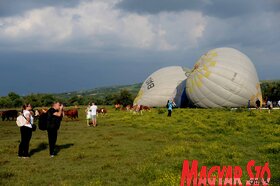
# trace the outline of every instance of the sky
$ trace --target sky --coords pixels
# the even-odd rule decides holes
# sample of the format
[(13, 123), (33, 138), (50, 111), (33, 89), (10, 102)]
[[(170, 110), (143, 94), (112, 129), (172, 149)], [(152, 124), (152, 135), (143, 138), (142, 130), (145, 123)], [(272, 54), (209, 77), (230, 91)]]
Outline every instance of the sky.
[(260, 80), (280, 79), (280, 0), (274, 0), (187, 0), (50, 0), (0, 0), (0, 96), (4, 96), (13, 91), (21, 95), (26, 95), (32, 93), (57, 93), (89, 89), (106, 86), (139, 83), (145, 80), (149, 74), (162, 67), (177, 65), (192, 68), (201, 55), (212, 49), (220, 47), (232, 47), (241, 51), (249, 57), (256, 67)]

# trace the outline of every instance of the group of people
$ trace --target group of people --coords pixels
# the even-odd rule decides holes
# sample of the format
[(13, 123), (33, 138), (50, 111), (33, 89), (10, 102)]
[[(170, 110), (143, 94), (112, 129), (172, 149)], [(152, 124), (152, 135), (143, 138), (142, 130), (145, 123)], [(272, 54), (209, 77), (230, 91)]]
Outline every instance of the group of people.
[(96, 115), (97, 117), (97, 109), (98, 107), (94, 104), (96, 103), (89, 103), (87, 108), (86, 109), (87, 117), (86, 115), (87, 122), (87, 126), (91, 126), (95, 127), (97, 126), (97, 122), (96, 119), (97, 121)]
[[(60, 127), (61, 121), (64, 115), (63, 108), (65, 107), (59, 102), (54, 102), (51, 108), (47, 112), (47, 131), (48, 135), (49, 149), (50, 157), (55, 157), (55, 147), (57, 139), (57, 133)], [(26, 120), (26, 123), (20, 127), (21, 139), (19, 146), (18, 153), (18, 157), (23, 158), (29, 158), (29, 147), (30, 141), (32, 137), (32, 126), (34, 123), (34, 118), (32, 110), (32, 104), (27, 104), (23, 106), (22, 114)], [(97, 107), (94, 102), (88, 105), (86, 110), (87, 116), (87, 126), (91, 126), (96, 127), (97, 125), (96, 117), (97, 115)], [(171, 117), (172, 111), (174, 107), (177, 107), (173, 99), (169, 99), (166, 106), (168, 111), (168, 117)], [(257, 109), (261, 110), (261, 103), (259, 99), (257, 99), (255, 104), (256, 104)], [(273, 106), (271, 101), (267, 101), (267, 105), (269, 113)], [(278, 104), (280, 107), (280, 99)]]
[[(272, 108), (273, 110), (273, 104), (271, 100), (267, 99), (266, 106), (268, 108), (268, 112), (270, 115)], [(256, 105), (256, 109), (261, 111), (261, 102), (258, 98), (255, 103)], [(280, 99), (277, 104), (278, 104), (278, 107), (280, 107)]]
[[(59, 102), (54, 102), (52, 106), (47, 112), (47, 131), (48, 135), (49, 149), (50, 157), (54, 157), (56, 155), (55, 152), (55, 147), (57, 139), (57, 134), (59, 127), (60, 129), (60, 124), (63, 117), (63, 111), (64, 105)], [(18, 153), (18, 157), (21, 158), (28, 158), (30, 157), (29, 152), (29, 146), (32, 135), (32, 126), (34, 123), (34, 117), (32, 113), (32, 106), (31, 104), (27, 104), (23, 106), (23, 109), (22, 114), (26, 120), (26, 123), (22, 126), (20, 127), (21, 139), (19, 146)]]

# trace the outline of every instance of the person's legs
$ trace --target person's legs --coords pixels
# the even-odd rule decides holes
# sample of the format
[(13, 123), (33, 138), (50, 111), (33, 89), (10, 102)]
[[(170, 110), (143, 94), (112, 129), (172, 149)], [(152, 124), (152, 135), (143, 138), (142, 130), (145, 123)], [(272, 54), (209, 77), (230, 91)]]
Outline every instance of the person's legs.
[(50, 155), (55, 155), (54, 151), (57, 138), (57, 130), (55, 129), (48, 129), (48, 135), (49, 145), (49, 149)]
[(19, 145), (18, 156), (21, 157), (28, 157), (29, 155), (29, 145), (32, 135), (32, 129), (27, 127), (24, 127), (24, 126), (20, 128), (21, 136), (21, 141)]
[(26, 135), (24, 148), (24, 152), (23, 156), (26, 157), (30, 156), (29, 155), (29, 146), (32, 135), (32, 129), (27, 127), (24, 128), (26, 128), (25, 131)]
[(171, 110), (168, 110), (168, 117), (171, 117)]
[(94, 115), (93, 118), (93, 125), (95, 128), (96, 124), (96, 115)]
[(19, 146), (18, 152), (18, 156), (21, 157), (22, 157), (24, 153), (23, 154), (24, 150), (24, 140), (25, 138), (24, 127), (20, 127), (21, 139)]
[(90, 125), (94, 126), (95, 117), (96, 116), (92, 115), (92, 124)]

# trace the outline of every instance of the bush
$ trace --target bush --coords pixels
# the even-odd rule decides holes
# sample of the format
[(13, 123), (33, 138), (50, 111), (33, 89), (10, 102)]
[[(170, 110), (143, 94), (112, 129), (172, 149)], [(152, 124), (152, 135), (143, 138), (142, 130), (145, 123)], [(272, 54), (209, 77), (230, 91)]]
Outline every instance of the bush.
[(133, 104), (133, 100), (132, 95), (129, 91), (124, 89), (124, 90), (121, 91), (119, 95), (116, 95), (115, 102), (116, 104), (120, 104), (124, 106), (124, 107), (128, 105), (132, 105)]
[(158, 114), (164, 114), (166, 110), (162, 108), (158, 108), (158, 110), (157, 108)]

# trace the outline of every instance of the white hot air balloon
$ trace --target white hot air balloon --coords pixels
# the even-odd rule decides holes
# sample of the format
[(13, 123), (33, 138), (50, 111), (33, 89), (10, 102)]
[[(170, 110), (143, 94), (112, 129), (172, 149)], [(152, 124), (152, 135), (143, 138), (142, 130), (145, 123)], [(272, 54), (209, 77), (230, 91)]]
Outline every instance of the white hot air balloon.
[(134, 105), (142, 105), (152, 107), (164, 107), (169, 99), (173, 99), (178, 107), (186, 106), (183, 104), (186, 103), (186, 92), (185, 94), (186, 80), (187, 76), (190, 71), (179, 66), (171, 66), (169, 67), (162, 68), (151, 74), (144, 82), (137, 96), (134, 101)]
[(250, 105), (255, 105), (256, 100), (258, 99), (262, 102), (262, 96), (258, 77), (254, 66), (250, 59), (246, 55), (235, 49), (231, 48), (218, 48), (209, 51), (198, 60), (195, 65), (187, 80), (186, 92), (188, 97), (195, 106), (207, 108), (220, 107), (236, 107), (247, 106), (250, 99)]

